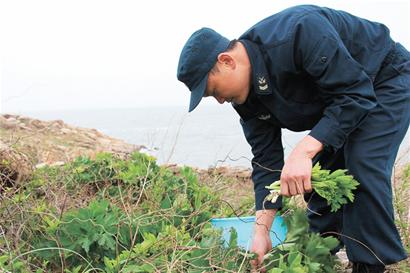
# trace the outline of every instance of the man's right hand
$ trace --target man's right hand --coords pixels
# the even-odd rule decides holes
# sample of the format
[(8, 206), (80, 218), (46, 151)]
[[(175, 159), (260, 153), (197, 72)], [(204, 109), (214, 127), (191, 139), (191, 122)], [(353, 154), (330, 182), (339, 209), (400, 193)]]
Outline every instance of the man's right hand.
[[(250, 250), (258, 255), (257, 259), (251, 262), (253, 269), (259, 268), (262, 263), (264, 255), (270, 250), (272, 249), (272, 242), (270, 236), (270, 230), (276, 213), (276, 209), (265, 209), (256, 211), (256, 218), (254, 231), (254, 235), (252, 245)], [(263, 268), (260, 272), (266, 272)]]
[[(256, 270), (260, 267), (263, 261), (263, 258), (266, 253), (272, 249), (272, 242), (268, 231), (255, 231), (254, 236), (252, 244), (250, 251), (256, 253), (258, 256), (256, 260), (252, 260), (251, 263), (253, 269)], [(263, 267), (260, 272), (264, 272), (266, 271)]]

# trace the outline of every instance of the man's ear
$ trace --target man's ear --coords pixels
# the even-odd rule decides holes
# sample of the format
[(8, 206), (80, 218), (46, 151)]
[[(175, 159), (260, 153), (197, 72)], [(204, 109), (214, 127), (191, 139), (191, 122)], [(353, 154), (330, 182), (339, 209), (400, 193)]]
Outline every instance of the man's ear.
[(219, 54), (217, 59), (218, 63), (224, 67), (228, 67), (231, 69), (235, 69), (236, 65), (235, 60), (232, 55), (227, 52), (223, 52)]

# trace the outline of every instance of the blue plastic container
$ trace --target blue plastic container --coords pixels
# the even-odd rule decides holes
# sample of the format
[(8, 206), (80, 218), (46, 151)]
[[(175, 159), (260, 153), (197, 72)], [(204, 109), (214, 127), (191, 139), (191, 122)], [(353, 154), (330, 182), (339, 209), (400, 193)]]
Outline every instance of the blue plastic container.
[[(255, 216), (248, 216), (244, 217), (218, 218), (211, 219), (211, 223), (215, 228), (219, 228), (223, 230), (222, 232), (223, 238), (225, 242), (225, 246), (227, 246), (229, 241), (231, 228), (235, 229), (238, 235), (238, 245), (248, 250), (250, 249), (252, 241), (255, 222)], [(286, 237), (287, 229), (282, 217), (277, 215), (274, 219), (271, 229), (270, 235), (272, 242), (273, 247), (280, 244), (284, 241)]]

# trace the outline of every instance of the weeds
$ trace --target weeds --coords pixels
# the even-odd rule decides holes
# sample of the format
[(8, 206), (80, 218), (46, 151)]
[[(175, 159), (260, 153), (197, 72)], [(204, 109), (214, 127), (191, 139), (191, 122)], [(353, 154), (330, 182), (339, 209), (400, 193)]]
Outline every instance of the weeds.
[[(46, 166), (35, 171), (24, 183), (3, 185), (0, 206), (0, 267), (6, 272), (206, 272), (250, 272), (250, 262), (255, 256), (236, 245), (236, 234), (232, 233), (228, 246), (224, 246), (220, 231), (213, 229), (209, 221), (213, 217), (222, 217), (253, 213), (253, 199), (248, 199), (232, 207), (230, 203), (223, 200), (222, 193), (231, 189), (219, 174), (214, 174), (212, 187), (201, 184), (195, 171), (187, 167), (172, 169), (158, 166), (153, 158), (136, 152), (125, 159), (102, 152), (92, 160), (86, 157), (80, 157), (61, 166)], [(330, 255), (330, 251), (338, 242), (333, 238), (323, 238), (307, 231), (307, 221), (302, 209), (294, 207), (285, 219), (290, 231), (286, 242), (273, 250), (267, 256), (265, 266), (271, 272), (333, 272), (336, 262)], [(408, 195), (410, 166), (403, 171), (403, 183), (397, 183), (395, 205), (399, 206), (397, 220), (405, 245), (409, 247), (408, 235), (409, 229), (406, 202)], [(409, 268), (401, 264), (397, 271)]]

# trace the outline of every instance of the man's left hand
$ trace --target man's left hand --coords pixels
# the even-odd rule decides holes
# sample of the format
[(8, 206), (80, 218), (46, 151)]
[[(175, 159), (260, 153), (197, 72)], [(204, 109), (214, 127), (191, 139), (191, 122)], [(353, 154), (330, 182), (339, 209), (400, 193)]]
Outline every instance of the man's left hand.
[(281, 182), (281, 195), (288, 196), (294, 196), (294, 195), (307, 193), (312, 191), (311, 181), (312, 163), (312, 159), (317, 153), (323, 149), (323, 144), (311, 136), (307, 135), (304, 139), (301, 140), (289, 156), (285, 162), (280, 178)]

